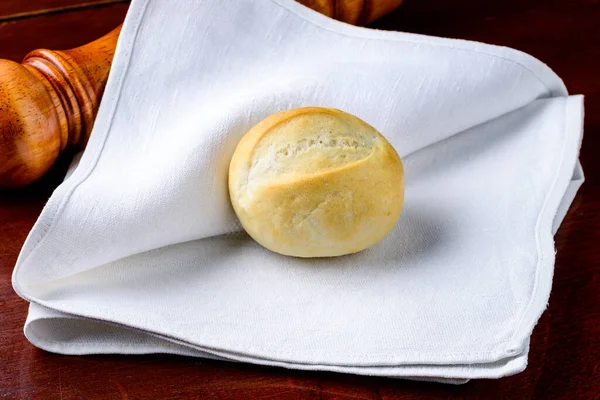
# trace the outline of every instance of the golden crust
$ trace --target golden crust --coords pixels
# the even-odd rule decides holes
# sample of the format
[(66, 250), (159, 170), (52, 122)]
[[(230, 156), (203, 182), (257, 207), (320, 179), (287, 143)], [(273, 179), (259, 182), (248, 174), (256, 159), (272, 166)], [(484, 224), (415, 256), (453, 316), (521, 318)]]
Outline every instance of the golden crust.
[(240, 141), (231, 161), (229, 173), (229, 188), (232, 204), (241, 223), (250, 236), (263, 246), (277, 253), (301, 257), (320, 257), (335, 256), (358, 252), (379, 242), (391, 231), (400, 215), (403, 202), (403, 169), (399, 156), (387, 140), (372, 127), (356, 117), (336, 109), (309, 107), (281, 112), (270, 116), (251, 129)]

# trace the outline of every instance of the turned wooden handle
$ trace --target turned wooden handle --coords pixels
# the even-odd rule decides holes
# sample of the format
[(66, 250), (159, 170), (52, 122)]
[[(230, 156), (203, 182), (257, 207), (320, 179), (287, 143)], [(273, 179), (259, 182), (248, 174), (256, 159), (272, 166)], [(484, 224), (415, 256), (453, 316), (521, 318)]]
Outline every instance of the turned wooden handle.
[[(61, 151), (67, 148), (84, 148), (91, 132), (100, 101), (108, 76), (121, 26), (103, 37), (82, 47), (64, 51), (36, 50), (28, 54), (20, 64), (0, 59), (0, 188), (13, 188), (25, 186), (39, 179), (50, 169)], [(358, 25), (367, 24), (397, 8), (403, 0), (296, 0), (301, 3), (327, 16), (349, 23)]]
[(329, 17), (354, 25), (365, 25), (378, 19), (391, 12), (399, 6), (403, 0), (295, 0), (312, 9)]

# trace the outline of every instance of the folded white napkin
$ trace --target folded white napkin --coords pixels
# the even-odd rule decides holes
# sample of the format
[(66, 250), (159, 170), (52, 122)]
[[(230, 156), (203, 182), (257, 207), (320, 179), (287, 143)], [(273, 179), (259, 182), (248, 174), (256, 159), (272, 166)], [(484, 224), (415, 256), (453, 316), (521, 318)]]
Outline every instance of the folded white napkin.
[[(24, 245), (12, 278), (16, 292), (32, 303), (24, 334), (37, 347), (64, 354), (118, 353), (133, 354), (164, 352), (295, 368), (456, 382), (474, 378), (493, 378), (520, 372), (526, 367), (529, 337), (549, 298), (554, 262), (553, 235), (583, 178), (577, 160), (582, 132), (582, 97), (569, 97), (560, 79), (546, 65), (516, 50), (476, 43), (354, 27), (326, 18), (290, 0), (135, 0), (132, 4), (118, 44), (112, 71), (90, 141), (77, 168), (53, 194)], [(329, 259), (295, 259), (268, 252), (241, 232), (226, 193), (228, 162), (242, 134), (270, 113), (301, 106), (335, 107), (359, 116), (385, 134), (405, 161), (406, 203), (396, 228), (383, 242), (359, 254)]]

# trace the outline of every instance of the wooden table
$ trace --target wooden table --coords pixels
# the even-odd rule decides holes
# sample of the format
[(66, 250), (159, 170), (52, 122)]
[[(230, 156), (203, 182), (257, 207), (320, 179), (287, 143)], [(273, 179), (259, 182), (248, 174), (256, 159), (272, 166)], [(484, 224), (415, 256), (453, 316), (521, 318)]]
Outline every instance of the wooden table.
[[(14, 293), (11, 286), (11, 273), (22, 243), (52, 191), (59, 183), (68, 163), (68, 155), (62, 157), (47, 178), (25, 190), (0, 194), (0, 397), (14, 399), (202, 398), (295, 399), (403, 399), (429, 398), (586, 399), (600, 398), (600, 250), (595, 246), (600, 244), (600, 4), (598, 0), (526, 0), (518, 2), (491, 2), (476, 0), (407, 0), (402, 9), (376, 24), (380, 28), (468, 39), (509, 46), (528, 52), (549, 64), (565, 81), (570, 92), (586, 94), (585, 137), (581, 157), (587, 180), (556, 237), (558, 254), (550, 304), (533, 333), (528, 370), (518, 375), (497, 380), (480, 380), (457, 386), (314, 372), (305, 372), (171, 356), (96, 356), (74, 357), (55, 355), (36, 349), (24, 337), (22, 331), (28, 305)], [(1, 0), (0, 5), (0, 58), (19, 60), (30, 50), (42, 47), (57, 49), (74, 47), (91, 41), (118, 25), (124, 17), (129, 4), (118, 0)]]

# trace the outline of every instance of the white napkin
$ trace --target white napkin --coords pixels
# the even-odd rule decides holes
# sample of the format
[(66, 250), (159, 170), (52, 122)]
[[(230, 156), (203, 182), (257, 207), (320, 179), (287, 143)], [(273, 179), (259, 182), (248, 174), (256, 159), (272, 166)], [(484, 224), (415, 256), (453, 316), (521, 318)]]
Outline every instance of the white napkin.
[[(290, 0), (137, 0), (132, 3), (117, 48), (112, 71), (90, 141), (77, 168), (53, 194), (24, 245), (12, 278), (15, 290), (32, 304), (24, 333), (35, 346), (62, 354), (123, 353), (171, 353), (304, 369), (457, 382), (473, 378), (492, 378), (517, 373), (526, 367), (529, 337), (549, 298), (554, 262), (553, 234), (583, 179), (577, 160), (582, 132), (582, 97), (569, 97), (561, 81), (546, 65), (516, 50), (476, 43), (354, 27), (326, 18)], [(227, 165), (241, 135), (263, 118), (278, 111), (309, 105), (333, 107), (355, 114), (381, 131), (403, 157), (406, 173), (406, 201), (399, 224), (383, 242), (359, 254), (330, 259), (293, 259), (268, 252), (242, 233), (227, 198)]]

